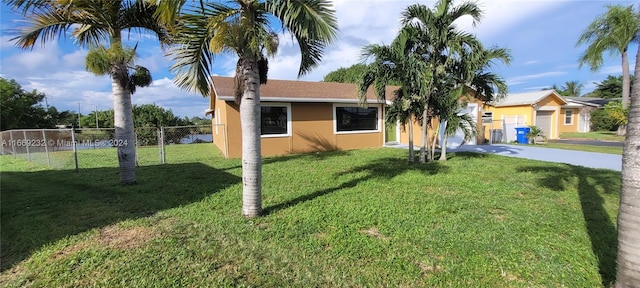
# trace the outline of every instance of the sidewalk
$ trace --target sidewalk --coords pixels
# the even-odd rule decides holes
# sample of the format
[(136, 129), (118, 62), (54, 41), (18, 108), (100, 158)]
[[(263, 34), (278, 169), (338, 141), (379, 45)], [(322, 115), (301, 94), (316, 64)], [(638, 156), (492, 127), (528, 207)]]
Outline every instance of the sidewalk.
[[(486, 153), (512, 157), (543, 161), (569, 164), (591, 168), (608, 169), (617, 171), (621, 171), (622, 161), (621, 155), (608, 154), (602, 153), (580, 151), (548, 148), (542, 148), (531, 145), (521, 145), (496, 144), (492, 145), (464, 145), (458, 148), (450, 149), (449, 147), (448, 152), (467, 152)], [(404, 144), (399, 144), (395, 145), (387, 145), (389, 147), (408, 149), (408, 145)], [(417, 147), (416, 151), (420, 150)]]

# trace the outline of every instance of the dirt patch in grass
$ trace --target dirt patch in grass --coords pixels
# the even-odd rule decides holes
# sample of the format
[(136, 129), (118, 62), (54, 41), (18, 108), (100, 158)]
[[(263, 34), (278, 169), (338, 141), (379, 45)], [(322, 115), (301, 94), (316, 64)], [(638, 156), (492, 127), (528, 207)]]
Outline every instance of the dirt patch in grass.
[(436, 272), (439, 272), (445, 270), (439, 265), (430, 265), (423, 262), (418, 262), (418, 265), (423, 272), (425, 276), (428, 276)]
[(360, 233), (383, 240), (388, 240), (388, 237), (384, 235), (379, 231), (377, 227), (371, 227), (371, 228), (364, 230), (360, 230)]
[(51, 255), (51, 259), (54, 260), (60, 259), (71, 255), (90, 246), (90, 243), (87, 241), (81, 241), (72, 245), (66, 246), (60, 250), (57, 251)]
[(112, 225), (100, 230), (97, 241), (101, 245), (117, 249), (130, 249), (139, 247), (154, 238), (155, 234), (154, 230), (148, 227), (137, 226), (135, 227), (120, 228), (116, 226)]

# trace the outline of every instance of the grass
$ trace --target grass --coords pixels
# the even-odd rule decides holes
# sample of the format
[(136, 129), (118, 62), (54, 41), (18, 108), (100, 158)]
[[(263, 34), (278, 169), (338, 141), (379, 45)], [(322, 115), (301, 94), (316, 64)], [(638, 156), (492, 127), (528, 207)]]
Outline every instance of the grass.
[(620, 142), (624, 142), (625, 136), (618, 136), (616, 131), (593, 131), (591, 132), (587, 132), (583, 133), (579, 132), (563, 133), (560, 136), (561, 139), (579, 139), (594, 140), (611, 141)]
[(588, 145), (580, 144), (558, 143), (554, 143), (548, 142), (544, 144), (536, 145), (536, 147), (550, 148), (570, 150), (574, 150), (592, 152), (605, 153), (609, 154), (622, 155), (623, 149), (622, 147), (602, 146)]
[(208, 145), (176, 145), (167, 149), (184, 149), (168, 164), (137, 168), (139, 185), (125, 187), (118, 185), (118, 169), (96, 164), (77, 173), (67, 170), (54, 171), (16, 159), (2, 156), (1, 263), (0, 286), (69, 287), (83, 286), (206, 287), (243, 286), (273, 287), (288, 286), (320, 287), (335, 286), (458, 287), (544, 287), (553, 286), (586, 287), (609, 286), (615, 275), (616, 237), (615, 222), (620, 186), (620, 172), (480, 154), (456, 153), (445, 163), (406, 165), (405, 150), (386, 148), (264, 158), (263, 192), (265, 216), (255, 219), (241, 218), (241, 161), (224, 159)]

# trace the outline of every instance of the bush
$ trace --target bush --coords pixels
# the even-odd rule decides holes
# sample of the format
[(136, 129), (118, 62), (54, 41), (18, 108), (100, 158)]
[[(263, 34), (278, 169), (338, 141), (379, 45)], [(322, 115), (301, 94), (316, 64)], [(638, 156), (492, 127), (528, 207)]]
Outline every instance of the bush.
[(616, 131), (620, 125), (625, 125), (628, 118), (628, 113), (629, 109), (623, 109), (620, 102), (611, 102), (606, 104), (604, 108), (595, 110), (591, 112), (591, 131)]

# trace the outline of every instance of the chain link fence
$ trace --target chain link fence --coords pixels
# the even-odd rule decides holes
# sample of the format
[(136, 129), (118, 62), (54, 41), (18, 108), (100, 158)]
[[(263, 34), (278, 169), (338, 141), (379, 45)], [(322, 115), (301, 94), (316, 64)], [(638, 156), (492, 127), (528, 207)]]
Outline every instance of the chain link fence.
[[(49, 166), (56, 169), (72, 169), (102, 167), (118, 167), (118, 160), (114, 128), (93, 128), (91, 129), (33, 129), (0, 131), (0, 154), (6, 157), (22, 158), (28, 161)], [(136, 162), (138, 166), (155, 165), (169, 162), (173, 159), (177, 159), (179, 153), (170, 153), (175, 150), (170, 148), (168, 153), (166, 147), (170, 145), (180, 145), (206, 143), (213, 143), (212, 129), (210, 125), (163, 127), (140, 127), (135, 129), (136, 139)], [(216, 149), (212, 144), (210, 149)]]

